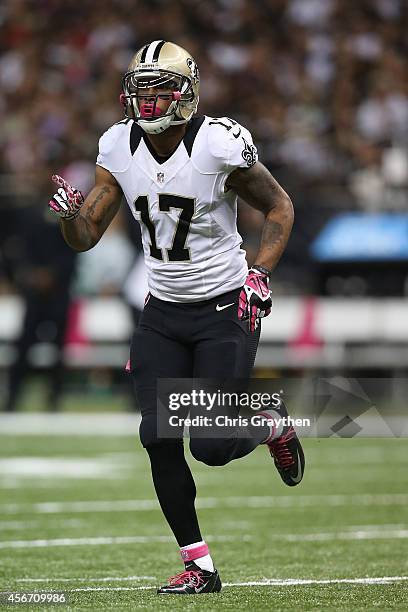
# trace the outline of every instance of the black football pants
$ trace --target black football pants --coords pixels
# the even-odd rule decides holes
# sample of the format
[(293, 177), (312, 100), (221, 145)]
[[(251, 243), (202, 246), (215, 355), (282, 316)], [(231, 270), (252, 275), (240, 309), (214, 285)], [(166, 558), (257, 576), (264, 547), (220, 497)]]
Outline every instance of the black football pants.
[[(148, 300), (131, 344), (131, 372), (142, 416), (140, 428), (140, 438), (149, 455), (155, 489), (163, 512), (180, 546), (202, 540), (194, 506), (196, 491), (192, 475), (184, 456), (182, 432), (178, 438), (161, 438), (158, 432), (157, 407), (157, 378), (249, 379), (254, 362), (259, 339), (259, 329), (253, 335), (248, 332), (246, 322), (239, 321), (237, 315), (239, 288), (206, 301), (185, 304), (162, 301), (152, 296)], [(266, 428), (260, 428), (249, 435), (238, 435), (238, 427), (226, 428), (226, 437), (190, 437), (190, 448), (192, 455), (198, 460), (210, 465), (219, 466), (246, 455), (252, 451), (268, 433)]]

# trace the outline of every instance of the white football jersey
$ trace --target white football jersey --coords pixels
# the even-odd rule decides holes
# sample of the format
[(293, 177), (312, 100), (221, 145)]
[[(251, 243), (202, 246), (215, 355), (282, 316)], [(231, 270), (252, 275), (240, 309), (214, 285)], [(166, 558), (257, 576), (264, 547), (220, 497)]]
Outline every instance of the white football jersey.
[(193, 302), (206, 300), (243, 285), (247, 272), (245, 253), (241, 248), (242, 239), (236, 226), (237, 198), (235, 192), (223, 190), (229, 174), (238, 167), (248, 168), (257, 161), (257, 152), (247, 129), (230, 119), (201, 116), (190, 121), (184, 137), (173, 154), (167, 158), (158, 158), (142, 129), (133, 120), (125, 120), (113, 125), (99, 140), (99, 153), (96, 163), (109, 171), (119, 183), (134, 216), (141, 224), (143, 244), (150, 293), (159, 299), (175, 302)]

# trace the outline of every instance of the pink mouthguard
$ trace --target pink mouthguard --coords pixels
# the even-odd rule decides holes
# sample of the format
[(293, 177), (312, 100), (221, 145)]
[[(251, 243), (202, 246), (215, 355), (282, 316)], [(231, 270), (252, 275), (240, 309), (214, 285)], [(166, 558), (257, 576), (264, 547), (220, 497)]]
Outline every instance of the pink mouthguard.
[(146, 103), (140, 106), (140, 115), (142, 118), (146, 118), (157, 117), (161, 116), (163, 113), (158, 107), (154, 108), (154, 104)]

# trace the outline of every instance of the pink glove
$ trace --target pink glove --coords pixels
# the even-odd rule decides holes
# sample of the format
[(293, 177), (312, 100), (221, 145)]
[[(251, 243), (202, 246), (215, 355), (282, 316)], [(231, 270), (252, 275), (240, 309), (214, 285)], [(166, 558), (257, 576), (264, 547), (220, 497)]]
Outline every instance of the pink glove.
[(243, 287), (239, 295), (238, 314), (238, 318), (244, 321), (248, 319), (249, 331), (254, 332), (258, 326), (258, 320), (270, 314), (272, 305), (271, 292), (269, 288), (269, 276), (267, 270), (259, 266), (254, 266), (249, 271)]
[(51, 180), (60, 187), (49, 202), (49, 207), (51, 210), (62, 218), (69, 220), (75, 219), (78, 215), (80, 210), (84, 202), (84, 197), (80, 191), (72, 187), (61, 177), (57, 175), (53, 175)]

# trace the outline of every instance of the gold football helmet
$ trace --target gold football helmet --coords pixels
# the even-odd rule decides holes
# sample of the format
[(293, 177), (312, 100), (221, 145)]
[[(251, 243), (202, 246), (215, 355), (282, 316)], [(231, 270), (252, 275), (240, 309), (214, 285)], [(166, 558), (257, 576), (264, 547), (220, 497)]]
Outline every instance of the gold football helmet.
[[(132, 59), (122, 81), (122, 91), (120, 99), (125, 108), (125, 116), (136, 121), (145, 132), (157, 134), (163, 132), (171, 125), (188, 122), (196, 112), (199, 100), (199, 86), (200, 82), (198, 69), (194, 60), (186, 50), (176, 44), (161, 40), (156, 40), (142, 47)], [(164, 115), (159, 110), (157, 104), (159, 99), (168, 100), (170, 103)], [(148, 99), (148, 104), (142, 103)]]

